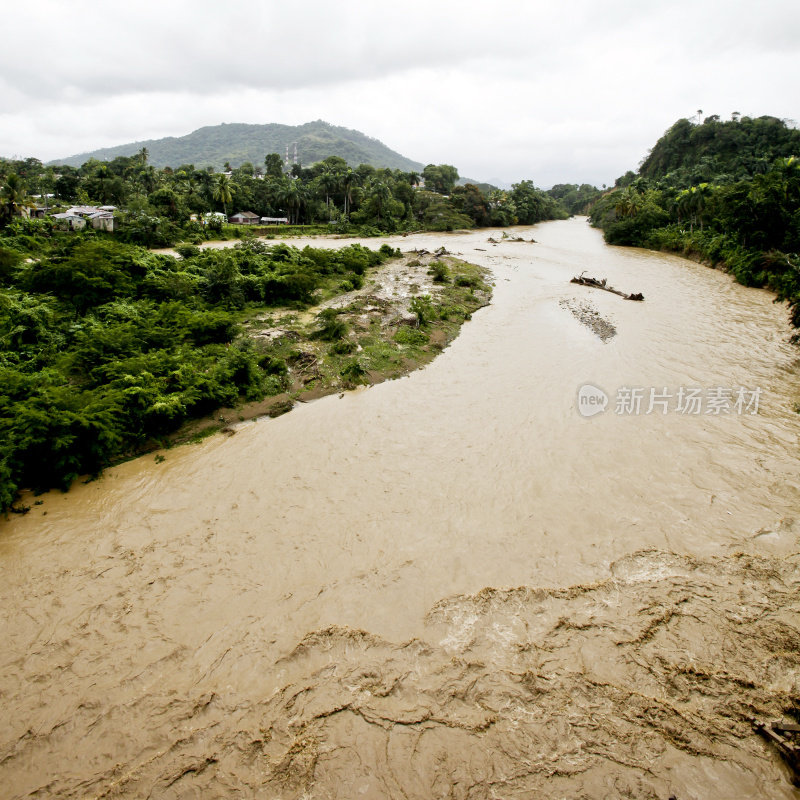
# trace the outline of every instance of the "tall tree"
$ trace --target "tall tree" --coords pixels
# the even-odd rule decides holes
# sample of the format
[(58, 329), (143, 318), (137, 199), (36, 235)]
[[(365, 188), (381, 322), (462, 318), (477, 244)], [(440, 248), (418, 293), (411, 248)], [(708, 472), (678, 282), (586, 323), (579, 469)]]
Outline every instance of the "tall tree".
[(280, 178), (283, 173), (283, 163), (279, 154), (275, 153), (270, 153), (265, 158), (265, 168), (267, 177), (276, 178)]
[(340, 184), (340, 176), (332, 170), (327, 169), (321, 173), (317, 179), (319, 187), (325, 192), (326, 200), (326, 208), (330, 209), (330, 195), (337, 190)]
[(226, 174), (222, 174), (217, 177), (216, 183), (214, 187), (213, 198), (216, 202), (220, 202), (223, 204), (223, 208), (226, 218), (227, 216), (227, 204), (232, 201), (232, 196), (229, 178)]
[(0, 226), (7, 224), (15, 213), (18, 213), (21, 208), (27, 201), (27, 193), (25, 184), (17, 174), (13, 172), (7, 175), (0, 194), (2, 198), (2, 210), (0, 210)]
[(388, 205), (392, 199), (392, 193), (387, 183), (381, 180), (373, 180), (369, 185), (367, 189), (367, 193), (374, 209), (377, 215), (378, 220), (382, 222)]
[(358, 173), (348, 167), (342, 175), (342, 187), (344, 194), (344, 217), (348, 219), (350, 205), (352, 204), (352, 188), (360, 182)]
[(425, 179), (426, 188), (440, 194), (449, 195), (452, 191), (459, 178), (458, 170), (454, 167), (450, 165), (444, 164), (439, 165), (429, 164), (424, 169), (422, 174)]

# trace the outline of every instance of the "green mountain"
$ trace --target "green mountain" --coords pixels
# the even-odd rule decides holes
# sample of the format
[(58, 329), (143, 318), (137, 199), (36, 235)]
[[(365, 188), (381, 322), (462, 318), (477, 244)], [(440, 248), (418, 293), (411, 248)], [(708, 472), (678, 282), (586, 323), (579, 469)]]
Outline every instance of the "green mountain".
[(395, 169), (421, 171), (423, 164), (411, 160), (390, 149), (381, 142), (358, 131), (340, 127), (319, 120), (296, 126), (269, 124), (262, 125), (235, 123), (203, 127), (185, 136), (135, 142), (75, 155), (50, 162), (78, 167), (90, 159), (111, 160), (118, 156), (130, 156), (147, 147), (149, 163), (159, 168), (193, 164), (199, 168), (210, 165), (220, 170), (226, 161), (235, 167), (245, 162), (262, 165), (267, 154), (276, 152), (284, 158), (287, 145), (292, 158), (296, 142), (298, 161), (305, 167), (332, 155), (341, 157), (354, 167), (362, 163)]

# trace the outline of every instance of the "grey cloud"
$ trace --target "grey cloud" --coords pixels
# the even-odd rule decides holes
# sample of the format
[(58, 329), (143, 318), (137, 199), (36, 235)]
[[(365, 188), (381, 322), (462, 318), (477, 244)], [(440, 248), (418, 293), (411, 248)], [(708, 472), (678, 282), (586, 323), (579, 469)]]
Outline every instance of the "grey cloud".
[(123, 142), (183, 134), (203, 125), (225, 121), (298, 123), (318, 118), (361, 130), (420, 161), (447, 161), (474, 178), (494, 175), (508, 182), (529, 176), (542, 185), (565, 180), (608, 182), (637, 163), (667, 126), (699, 107), (726, 116), (731, 111), (799, 117), (794, 80), (800, 36), (800, 9), (795, 2), (766, 1), (758, 5), (736, 1), (682, 0), (659, 4), (630, 0), (561, 3), (509, 0), (489, 6), (468, 0), (407, 0), (402, 4), (351, 2), (251, 3), (245, 17), (206, 0), (110, 4), (99, 14), (77, 13), (68, 3), (41, 0), (5, 11), (10, 31), (0, 52), (0, 154), (22, 153), (52, 158)]

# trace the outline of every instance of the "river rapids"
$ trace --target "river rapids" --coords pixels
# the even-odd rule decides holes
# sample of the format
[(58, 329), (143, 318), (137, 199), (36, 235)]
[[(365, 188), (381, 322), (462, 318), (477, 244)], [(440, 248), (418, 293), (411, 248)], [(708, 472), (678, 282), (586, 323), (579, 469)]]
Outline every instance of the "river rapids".
[[(791, 344), (786, 312), (769, 293), (736, 285), (728, 275), (670, 255), (607, 246), (582, 217), (510, 232), (530, 241), (501, 240), (499, 230), (390, 239), (403, 250), (440, 247), (493, 270), (494, 298), (432, 364), (403, 379), (301, 405), (283, 417), (240, 423), (234, 433), (127, 462), (64, 494), (51, 492), (25, 516), (0, 523), (0, 795), (5, 798), (342, 798), (652, 798), (686, 800), (800, 797), (779, 754), (753, 731), (752, 720), (785, 718), (800, 709), (800, 478), (799, 351)], [(568, 281), (583, 271), (623, 291), (644, 293), (640, 303)]]

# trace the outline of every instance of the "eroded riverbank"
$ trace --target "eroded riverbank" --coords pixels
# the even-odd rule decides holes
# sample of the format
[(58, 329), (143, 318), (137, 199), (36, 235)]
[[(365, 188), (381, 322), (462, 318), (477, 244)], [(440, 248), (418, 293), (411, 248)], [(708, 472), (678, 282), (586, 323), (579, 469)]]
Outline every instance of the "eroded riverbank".
[[(476, 315), (439, 359), (407, 378), (300, 407), (287, 416), (240, 426), (237, 436), (173, 450), (162, 465), (145, 458), (122, 465), (95, 483), (49, 496), (25, 518), (4, 524), (0, 541), (4, 653), (0, 686), (6, 712), (0, 726), (0, 778), (12, 796), (128, 797), (336, 796), (487, 797), (531, 793), (574, 796), (689, 798), (797, 797), (778, 758), (748, 727), (748, 714), (781, 715), (798, 697), (798, 418), (792, 409), (800, 387), (784, 311), (767, 294), (733, 284), (728, 276), (671, 256), (606, 247), (582, 219), (537, 226), (535, 244), (487, 243), (487, 232), (417, 238), (418, 247), (440, 246), (495, 271), (494, 303)], [(615, 414), (614, 395), (631, 387), (762, 387), (756, 415)], [(589, 300), (618, 333), (604, 343), (559, 303)], [(588, 267), (611, 284), (645, 294), (644, 304), (567, 283)], [(590, 382), (612, 398), (608, 411), (588, 419), (577, 413), (577, 389)]]
[(267, 415), (274, 417), (291, 410), (296, 402), (306, 402), (361, 386), (368, 386), (407, 375), (432, 361), (456, 336), (474, 312), (491, 302), (488, 270), (455, 258), (442, 247), (437, 253), (410, 251), (368, 271), (360, 288), (338, 293), (306, 309), (271, 307), (244, 322), (244, 336), (255, 345), (265, 369), (277, 377), (273, 393), (258, 401), (246, 403), (233, 408), (220, 408), (203, 418), (189, 422), (169, 438), (176, 444), (223, 429), (229, 435), (235, 431), (231, 424)]

